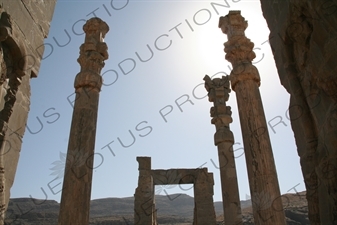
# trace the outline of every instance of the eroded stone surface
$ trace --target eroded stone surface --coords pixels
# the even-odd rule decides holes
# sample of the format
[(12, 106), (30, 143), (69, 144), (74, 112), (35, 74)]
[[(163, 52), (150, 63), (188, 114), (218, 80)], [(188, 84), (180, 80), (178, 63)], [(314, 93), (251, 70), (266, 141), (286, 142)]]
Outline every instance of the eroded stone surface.
[(208, 92), (209, 101), (214, 102), (214, 106), (212, 107), (210, 113), (212, 118), (211, 122), (216, 126), (216, 132), (214, 136), (214, 144), (218, 147), (218, 152), (220, 171), (222, 192), (224, 216), (224, 220), (225, 224), (234, 224), (238, 225), (242, 224), (242, 219), (238, 185), (237, 178), (233, 147), (234, 141), (234, 137), (228, 125), (232, 122), (231, 111), (231, 107), (225, 105), (229, 97), (230, 89), (229, 76), (224, 76), (221, 78), (217, 78), (211, 79), (207, 74), (204, 78), (205, 82), (205, 87)]
[(337, 69), (336, 65), (337, 51), (337, 4), (335, 0), (328, 1), (324, 0), (310, 1), (301, 0), (297, 1), (277, 1), (261, 0), (262, 11), (271, 32), (269, 40), (273, 53), (281, 83), (290, 94), (289, 114), (292, 128), (294, 132), (297, 148), (300, 159), (304, 180), (306, 187), (310, 221), (311, 225), (325, 224), (330, 225), (337, 223), (337, 116)]
[(256, 225), (268, 225), (273, 224), (282, 225), (286, 224), (285, 219), (275, 165), (268, 131), (260, 93), (259, 91), (260, 79), (257, 68), (251, 62), (255, 56), (253, 51), (254, 44), (246, 37), (244, 32), (247, 27), (247, 22), (241, 15), (240, 11), (230, 11), (228, 15), (224, 17), (220, 17), (219, 24), (219, 28), (228, 36), (228, 40), (225, 44), (226, 59), (232, 63), (233, 69), (230, 75), (230, 79), (232, 88), (236, 93), (239, 114), (247, 167), (249, 181), (253, 207), (254, 221)]
[[(34, 2), (5, 0), (0, 0), (0, 62), (1, 66), (0, 73), (0, 142), (1, 149), (0, 168), (1, 191), (0, 196), (0, 203), (3, 212), (7, 204), (10, 196), (10, 189), (13, 184), (21, 147), (23, 134), (24, 134), (27, 120), (30, 102), (30, 77), (36, 77), (38, 73), (43, 52), (43, 42), (47, 35), (49, 30), (49, 24), (51, 20), (56, 1), (55, 0)], [(3, 223), (2, 218), (0, 223)]]
[(81, 71), (76, 76), (74, 84), (76, 95), (70, 133), (62, 192), (58, 225), (62, 225), (66, 224), (85, 225), (89, 223), (89, 215), (93, 164), (97, 117), (99, 94), (102, 84), (102, 79), (100, 72), (104, 65), (104, 60), (108, 59), (107, 46), (103, 43), (103, 39), (109, 28), (105, 22), (98, 18), (90, 18), (83, 27), (86, 35), (84, 44), (80, 46), (80, 54), (78, 61), (81, 67)]
[(161, 185), (184, 184), (194, 184), (194, 197), (195, 201), (194, 216), (194, 220), (193, 225), (216, 225), (216, 220), (213, 199), (213, 188), (214, 182), (212, 173), (208, 173), (207, 168), (187, 169), (151, 170), (151, 157), (136, 157), (139, 164), (139, 173), (138, 186), (135, 191), (134, 218), (134, 225), (156, 225), (157, 221), (154, 194), (154, 185)]

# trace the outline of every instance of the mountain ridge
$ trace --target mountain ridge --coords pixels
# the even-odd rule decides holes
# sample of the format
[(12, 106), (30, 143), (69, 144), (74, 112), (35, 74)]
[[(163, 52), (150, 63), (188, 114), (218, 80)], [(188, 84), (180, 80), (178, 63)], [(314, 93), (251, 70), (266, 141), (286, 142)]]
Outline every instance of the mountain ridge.
[[(5, 224), (46, 225), (53, 225), (57, 223), (59, 208), (59, 203), (54, 200), (45, 200), (29, 198), (12, 198), (9, 203), (6, 217)], [(120, 198), (111, 197), (91, 200), (90, 219), (90, 225), (133, 225), (133, 213), (134, 197), (126, 197)], [(174, 194), (170, 195), (155, 195), (158, 223), (163, 224), (169, 224), (184, 225), (191, 224), (193, 220), (194, 204), (194, 198), (186, 194)], [(288, 225), (305, 225), (307, 221), (307, 204), (304, 196), (305, 192), (298, 194), (287, 194), (282, 197), (286, 199), (284, 204)], [(251, 204), (251, 200), (241, 201), (241, 206), (243, 213), (244, 225), (249, 225), (254, 224), (253, 220)], [(222, 224), (223, 218), (222, 202), (218, 201), (214, 203), (218, 224)]]

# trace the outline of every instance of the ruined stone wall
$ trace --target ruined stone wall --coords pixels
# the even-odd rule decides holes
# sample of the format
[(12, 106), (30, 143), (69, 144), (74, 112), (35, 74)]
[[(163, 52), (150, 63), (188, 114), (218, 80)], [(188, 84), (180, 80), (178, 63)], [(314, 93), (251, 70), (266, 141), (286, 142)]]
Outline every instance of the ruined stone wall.
[[(4, 151), (3, 156), (5, 176), (6, 181), (5, 186), (6, 205), (10, 196), (9, 192), (14, 180), (19, 157), (30, 105), (30, 78), (37, 77), (44, 49), (44, 40), (48, 34), (56, 0), (0, 0), (0, 12), (3, 18), (6, 13), (9, 15), (8, 23), (3, 19), (0, 26), (0, 62), (1, 66), (0, 89), (0, 121), (7, 121), (4, 117), (9, 116), (8, 123), (8, 127), (5, 133)], [(18, 86), (16, 93), (11, 99), (11, 103), (7, 105), (7, 109), (3, 109), (9, 100), (5, 96), (13, 89), (13, 82), (10, 86), (11, 79), (18, 74), (16, 64), (26, 63), (22, 71), (21, 85), (19, 80), (15, 85)], [(9, 37), (3, 37), (4, 26), (6, 27)], [(17, 50), (12, 50), (17, 47)]]
[(305, 183), (306, 185), (309, 210), (309, 217), (312, 225), (317, 224), (337, 224), (337, 218), (337, 98), (337, 0), (317, 0), (313, 1), (301, 0), (261, 0), (262, 11), (270, 30), (270, 43), (278, 71), (281, 83), (290, 94), (289, 112)]

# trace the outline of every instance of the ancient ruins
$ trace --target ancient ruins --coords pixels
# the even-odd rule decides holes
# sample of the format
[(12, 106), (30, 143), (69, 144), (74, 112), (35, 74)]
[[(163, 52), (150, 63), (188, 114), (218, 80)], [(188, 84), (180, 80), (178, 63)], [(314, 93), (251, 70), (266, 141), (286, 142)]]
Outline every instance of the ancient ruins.
[[(36, 2), (33, 6), (27, 1), (0, 0), (0, 60), (1, 68), (0, 87), (0, 159), (0, 224), (4, 224), (4, 217), (10, 197), (10, 190), (13, 184), (22, 144), (22, 140), (27, 121), (30, 102), (30, 79), (38, 76), (39, 70), (44, 47), (43, 42), (49, 31), (49, 23), (51, 20), (56, 0), (51, 0), (47, 2)], [(34, 36), (28, 34), (33, 32)]]
[(100, 72), (104, 65), (104, 60), (108, 59), (107, 46), (103, 40), (110, 27), (105, 22), (98, 18), (91, 18), (83, 27), (85, 34), (85, 41), (80, 48), (80, 54), (78, 61), (81, 67), (81, 71), (76, 76), (74, 84), (76, 95), (69, 140), (66, 163), (63, 185), (61, 200), (59, 219), (58, 225), (71, 224), (89, 224), (89, 215), (92, 179), (92, 172), (94, 157), (94, 152), (99, 95), (102, 85), (102, 79)]
[[(257, 68), (251, 63), (255, 56), (253, 50), (254, 44), (246, 37), (244, 32), (248, 25), (247, 21), (242, 17), (240, 11), (230, 11), (228, 15), (219, 19), (219, 28), (228, 36), (228, 40), (225, 44), (226, 59), (232, 63), (233, 69), (230, 76), (211, 79), (208, 75), (204, 77), (205, 87), (208, 92), (209, 101), (214, 102), (214, 106), (211, 110), (212, 123), (217, 128), (214, 137), (214, 143), (218, 148), (225, 224), (242, 224), (242, 220), (239, 193), (233, 149), (234, 139), (233, 133), (229, 130), (229, 125), (232, 121), (230, 107), (225, 105), (229, 97), (230, 85), (236, 93), (242, 133), (244, 142), (247, 167), (253, 208), (254, 220), (255, 225), (267, 225), (272, 224), (285, 225), (286, 223), (273, 155), (259, 89), (260, 83), (260, 78)], [(137, 158), (139, 165), (139, 179), (135, 197), (135, 224), (146, 225), (156, 224), (154, 194), (154, 185), (158, 184), (157, 179), (165, 176), (165, 171), (159, 171), (162, 175), (158, 177), (158, 172), (151, 170), (151, 163), (150, 158)], [(198, 182), (194, 184), (195, 189), (196, 212), (194, 224), (213, 224), (212, 217), (200, 216), (200, 210), (197, 203), (201, 193), (197, 191)], [(176, 170), (178, 183), (184, 182), (179, 176), (183, 175), (186, 170)], [(166, 179), (162, 184), (169, 184)]]
[(134, 225), (157, 225), (154, 192), (155, 185), (167, 185), (176, 184), (180, 185), (185, 184), (194, 184), (194, 199), (195, 203), (193, 225), (216, 225), (216, 220), (213, 202), (213, 187), (214, 183), (213, 178), (213, 174), (208, 172), (207, 168), (187, 169), (171, 169), (167, 170), (151, 169), (151, 157), (136, 157), (139, 164), (139, 173), (138, 186), (135, 191), (134, 218)]
[[(233, 68), (229, 77), (232, 89), (236, 92), (237, 101), (245, 154), (253, 208), (254, 219), (255, 225), (280, 224), (286, 224), (274, 160), (266, 121), (259, 90), (260, 82), (260, 77), (257, 69), (251, 62), (255, 58), (255, 54), (252, 50), (255, 45), (246, 37), (244, 32), (248, 25), (247, 21), (242, 17), (240, 11), (230, 11), (228, 15), (224, 17), (220, 17), (219, 24), (219, 28), (228, 36), (228, 40), (225, 44), (226, 59), (232, 63)], [(261, 200), (261, 194), (264, 199), (268, 199), (268, 204)]]
[[(337, 223), (337, 70), (336, 66), (337, 50), (337, 4), (336, 0), (296, 1), (259, 0), (270, 31), (269, 41), (274, 57), (280, 81), (290, 95), (289, 118), (294, 134), (306, 189), (310, 223), (314, 225), (332, 225)], [(219, 154), (224, 211), (226, 223), (241, 223), (240, 217), (241, 213), (238, 197), (235, 164), (229, 149), (234, 139), (229, 127), (231, 122), (230, 109), (226, 105), (229, 91), (228, 78), (231, 83), (231, 88), (236, 92), (245, 150), (250, 187), (254, 210), (255, 224), (285, 224), (284, 216), (272, 151), (259, 92), (260, 77), (257, 70), (251, 62), (255, 55), (252, 50), (254, 45), (244, 34), (247, 23), (238, 11), (232, 11), (225, 17), (220, 18), (220, 27), (229, 39), (225, 44), (226, 58), (233, 64), (233, 70), (230, 76), (211, 80), (205, 76), (206, 86), (211, 101), (215, 102), (211, 112), (212, 122), (216, 128), (215, 141)], [(4, 223), (3, 218), (9, 199), (9, 195), (14, 179), (28, 116), (30, 101), (30, 78), (37, 77), (44, 49), (43, 40), (48, 34), (56, 0), (36, 1), (0, 0), (0, 49), (1, 53), (0, 104), (0, 211), (0, 225)], [(104, 36), (109, 27), (97, 18), (89, 20), (85, 28), (86, 35), (79, 60), (82, 69), (75, 81), (76, 97), (68, 153), (59, 224), (88, 224), (93, 155), (99, 91), (101, 86), (100, 71), (104, 65), (103, 61), (107, 58), (106, 46), (99, 35)], [(195, 184), (196, 210), (194, 220), (196, 224), (215, 224), (212, 196), (213, 180), (212, 175), (203, 169), (152, 170), (149, 158), (139, 157), (139, 185), (136, 190), (135, 223), (156, 225), (156, 214), (153, 193), (153, 185), (171, 183), (191, 183)], [(168, 171), (182, 176), (174, 182), (162, 179)], [(269, 199), (270, 205), (260, 205), (258, 199), (262, 197)], [(4, 153), (11, 145), (11, 151)], [(282, 126), (281, 120), (276, 126)]]
[(336, 24), (337, 18), (337, 2), (324, 0), (310, 1), (303, 0), (295, 1), (277, 1), (261, 0), (261, 6), (270, 31), (269, 42), (273, 51), (275, 61), (281, 83), (290, 95), (289, 112), (289, 117), (294, 134), (306, 189), (310, 221), (311, 225), (330, 225), (337, 224), (337, 102), (337, 70), (336, 66), (337, 52), (337, 28)]
[(214, 107), (212, 107), (210, 113), (212, 118), (211, 122), (216, 126), (216, 132), (214, 136), (214, 143), (218, 148), (218, 153), (220, 170), (222, 193), (224, 216), (224, 220), (225, 224), (233, 224), (238, 225), (242, 224), (242, 219), (238, 185), (237, 178), (233, 147), (234, 141), (234, 136), (229, 127), (229, 125), (232, 121), (231, 114), (231, 106), (226, 106), (229, 96), (230, 90), (229, 76), (211, 79), (207, 74), (204, 78), (205, 82), (205, 87), (208, 92), (209, 101), (214, 103)]
[(17, 92), (24, 76), (26, 75), (26, 71), (29, 63), (27, 59), (21, 60), (26, 54), (26, 48), (22, 40), (17, 36), (12, 34), (12, 29), (16, 30), (17, 28), (12, 26), (12, 22), (8, 13), (2, 12), (0, 20), (0, 31), (1, 51), (9, 51), (9, 60), (2, 58), (1, 65), (1, 71), (4, 77), (1, 77), (1, 83), (5, 83), (5, 79), (9, 79), (6, 86), (10, 87), (6, 90), (1, 88), (0, 98), (6, 100), (3, 104), (3, 108), (0, 113), (1, 118), (0, 123), (0, 153), (1, 151), (0, 160), (0, 221), (4, 222), (4, 218), (6, 206), (6, 197), (8, 201), (8, 191), (6, 186), (5, 161), (4, 156), (6, 151), (6, 147), (8, 148), (8, 144), (6, 145), (7, 140), (6, 134), (12, 128), (9, 128), (9, 119), (12, 114)]

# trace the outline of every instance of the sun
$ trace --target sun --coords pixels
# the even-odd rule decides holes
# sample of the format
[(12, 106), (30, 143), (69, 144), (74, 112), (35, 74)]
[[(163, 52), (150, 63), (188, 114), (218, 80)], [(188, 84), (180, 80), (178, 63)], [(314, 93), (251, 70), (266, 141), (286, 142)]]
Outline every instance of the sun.
[(205, 26), (199, 34), (196, 40), (197, 44), (198, 54), (201, 60), (206, 64), (208, 68), (216, 68), (223, 67), (228, 63), (225, 59), (224, 44), (227, 40), (227, 36), (221, 32), (221, 31), (218, 27), (217, 29), (217, 24), (214, 24), (214, 26)]

